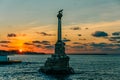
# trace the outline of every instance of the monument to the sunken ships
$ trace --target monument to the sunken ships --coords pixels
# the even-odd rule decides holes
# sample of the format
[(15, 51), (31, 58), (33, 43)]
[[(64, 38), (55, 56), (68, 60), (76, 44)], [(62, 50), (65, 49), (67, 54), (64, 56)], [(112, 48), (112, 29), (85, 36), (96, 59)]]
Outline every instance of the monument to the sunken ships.
[(61, 23), (61, 19), (63, 15), (62, 16), (62, 11), (64, 10), (60, 10), (58, 13), (57, 17), (58, 19), (58, 39), (55, 45), (55, 54), (53, 54), (49, 59), (48, 57), (45, 63), (43, 67), (42, 65), (40, 68), (40, 71), (47, 74), (70, 74), (74, 73), (74, 71), (72, 67), (69, 67), (69, 58), (65, 53), (65, 44), (62, 40), (62, 34)]

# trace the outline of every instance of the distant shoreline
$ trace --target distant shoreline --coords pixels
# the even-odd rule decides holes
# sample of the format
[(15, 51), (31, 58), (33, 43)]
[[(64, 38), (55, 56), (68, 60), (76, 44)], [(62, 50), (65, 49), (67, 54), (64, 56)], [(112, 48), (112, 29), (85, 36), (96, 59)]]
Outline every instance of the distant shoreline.
[[(68, 53), (65, 55), (120, 55), (120, 53)], [(54, 53), (46, 54), (45, 52), (45, 55), (50, 55)]]
[[(51, 55), (55, 53), (51, 53), (37, 52), (19, 52), (15, 50), (10, 51), (0, 50), (0, 55)], [(65, 53), (68, 55), (120, 55), (120, 53)]]

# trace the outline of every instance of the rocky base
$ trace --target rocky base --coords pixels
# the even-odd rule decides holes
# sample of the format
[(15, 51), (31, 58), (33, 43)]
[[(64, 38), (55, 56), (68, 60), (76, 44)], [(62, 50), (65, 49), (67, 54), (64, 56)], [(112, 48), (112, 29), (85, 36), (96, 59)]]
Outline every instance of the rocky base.
[(63, 75), (67, 74), (66, 75), (70, 74), (74, 74), (74, 72), (73, 68), (69, 67), (65, 68), (58, 68), (46, 67), (42, 66), (39, 71), (46, 74), (63, 74), (61, 75), (65, 74)]
[(53, 54), (49, 59), (48, 57), (44, 65), (45, 66), (41, 66), (39, 71), (44, 73), (47, 74), (73, 74), (74, 72), (73, 68), (69, 67), (69, 57), (68, 56), (64, 54), (64, 55)]

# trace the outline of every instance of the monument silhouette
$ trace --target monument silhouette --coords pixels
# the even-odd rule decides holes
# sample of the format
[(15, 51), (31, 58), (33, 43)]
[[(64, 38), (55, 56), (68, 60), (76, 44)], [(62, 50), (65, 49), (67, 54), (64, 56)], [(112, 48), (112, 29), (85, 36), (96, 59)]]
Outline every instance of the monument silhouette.
[(63, 15), (63, 9), (59, 11), (57, 15), (58, 21), (58, 39), (55, 45), (55, 54), (51, 55), (51, 56), (49, 59), (48, 57), (44, 65), (45, 66), (41, 66), (40, 68), (40, 71), (47, 74), (70, 74), (74, 73), (74, 72), (73, 68), (69, 66), (69, 59), (70, 59), (65, 53), (65, 44), (62, 40), (62, 32), (61, 19)]

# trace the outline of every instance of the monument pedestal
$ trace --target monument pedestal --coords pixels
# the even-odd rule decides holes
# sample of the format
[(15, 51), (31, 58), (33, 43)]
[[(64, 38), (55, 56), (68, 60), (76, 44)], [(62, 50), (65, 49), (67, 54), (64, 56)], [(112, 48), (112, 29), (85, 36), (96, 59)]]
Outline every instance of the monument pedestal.
[(45, 64), (45, 65), (40, 68), (40, 71), (47, 74), (70, 74), (74, 73), (73, 69), (70, 67), (68, 65), (69, 61), (68, 63), (69, 59), (69, 57), (67, 56), (60, 56), (52, 55), (52, 57), (47, 59), (46, 63)]
[(57, 14), (58, 20), (58, 40), (56, 44), (55, 45), (55, 54), (53, 54), (49, 59), (48, 57), (44, 65), (45, 66), (40, 67), (40, 71), (47, 74), (73, 74), (74, 72), (73, 68), (69, 67), (69, 58), (65, 53), (65, 44), (63, 41), (62, 43), (61, 36), (62, 38), (61, 34), (61, 30), (62, 32), (61, 27), (61, 22), (62, 14), (62, 10), (60, 10), (58, 16)]
[[(53, 54), (49, 59), (48, 57), (44, 65), (44, 67), (43, 65), (40, 69), (41, 72), (48, 74), (73, 74), (74, 72), (74, 70), (70, 67), (69, 66), (69, 57), (63, 52), (65, 52), (65, 50), (64, 45), (66, 44), (61, 41), (58, 41), (55, 45), (55, 52), (57, 53)], [(61, 53), (62, 51), (63, 53)]]

